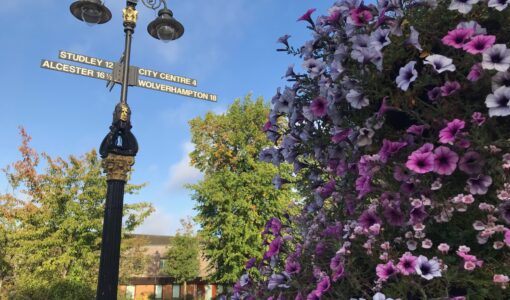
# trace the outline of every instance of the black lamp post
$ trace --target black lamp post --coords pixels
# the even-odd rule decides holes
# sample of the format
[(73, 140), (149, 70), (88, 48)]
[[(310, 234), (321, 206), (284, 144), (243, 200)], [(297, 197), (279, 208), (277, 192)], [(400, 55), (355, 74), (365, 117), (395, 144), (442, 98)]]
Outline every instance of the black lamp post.
[[(132, 37), (136, 25), (138, 13), (135, 8), (139, 0), (127, 0), (126, 6), (123, 10), (123, 23), (125, 35), (125, 44), (123, 65), (121, 98), (114, 111), (112, 124), (109, 132), (101, 143), (100, 151), (104, 171), (107, 175), (107, 192), (104, 217), (98, 286), (96, 300), (116, 300), (118, 283), (121, 235), (123, 207), (124, 190), (128, 175), (138, 150), (138, 143), (131, 131), (132, 126), (130, 121), (131, 111), (127, 103), (127, 98)], [(156, 10), (163, 6), (158, 13), (158, 17), (148, 25), (148, 33), (155, 38), (166, 42), (177, 39), (184, 33), (184, 28), (181, 23), (174, 19), (172, 11), (168, 9), (165, 0), (140, 0), (146, 7)], [(71, 13), (80, 20), (90, 25), (107, 23), (113, 15), (101, 0), (80, 0), (74, 2), (70, 7)]]

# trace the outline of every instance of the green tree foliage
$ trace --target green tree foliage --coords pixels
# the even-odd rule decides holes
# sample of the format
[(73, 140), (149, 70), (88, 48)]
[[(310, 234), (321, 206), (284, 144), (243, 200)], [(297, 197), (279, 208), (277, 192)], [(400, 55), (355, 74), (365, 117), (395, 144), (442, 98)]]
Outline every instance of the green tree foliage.
[(176, 283), (184, 283), (184, 295), (187, 295), (186, 286), (186, 282), (195, 279), (199, 276), (200, 267), (199, 254), (199, 242), (197, 237), (193, 231), (193, 224), (189, 221), (181, 220), (182, 227), (171, 240), (168, 253), (166, 255), (166, 262), (160, 272), (175, 278)]
[[(53, 158), (46, 154), (39, 154), (29, 146), (30, 136), (21, 128), (22, 144), (19, 148), (22, 158), (4, 170), (12, 189), (12, 193), (0, 194), (0, 220), (6, 234), (5, 261), (9, 266), (11, 276), (7, 277), (4, 283), (4, 289), (19, 296), (28, 295), (28, 299), (82, 299), (78, 294), (69, 296), (56, 294), (69, 290), (64, 287), (76, 285), (83, 288), (76, 288), (77, 293), (87, 294), (86, 291), (95, 289), (99, 260), (103, 213), (106, 191), (106, 179), (101, 173), (101, 163), (95, 151), (90, 151), (80, 158), (71, 156), (66, 160), (59, 158)], [(144, 220), (153, 210), (152, 206), (146, 202), (132, 205), (125, 205), (125, 215), (124, 232), (130, 232)], [(132, 194), (141, 189), (143, 185), (126, 185), (126, 192)], [(45, 161), (45, 166), (41, 165), (41, 158)], [(32, 289), (39, 294), (30, 294)]]
[[(242, 273), (246, 261), (252, 257), (259, 257), (262, 250), (262, 233), (265, 223), (272, 217), (281, 217), (284, 210), (289, 204), (292, 196), (289, 185), (279, 190), (273, 187), (272, 181), (278, 170), (275, 166), (259, 161), (258, 156), (260, 151), (271, 144), (262, 130), (270, 109), (260, 97), (254, 102), (248, 94), (243, 101), (237, 99), (224, 114), (207, 113), (204, 118), (197, 118), (190, 121), (192, 140), (196, 149), (190, 154), (192, 164), (205, 174), (204, 180), (188, 187), (192, 190), (198, 213), (196, 220), (201, 226), (199, 233), (204, 244), (205, 256), (211, 262), (212, 280), (219, 283), (234, 283)], [(289, 172), (289, 166), (281, 165), (282, 173)]]
[(148, 243), (148, 240), (142, 236), (128, 235), (122, 241), (121, 246), (123, 250), (120, 260), (119, 275), (119, 282), (124, 283), (128, 282), (129, 278), (133, 276), (142, 275), (146, 273), (150, 262), (150, 257), (146, 253), (145, 247)]

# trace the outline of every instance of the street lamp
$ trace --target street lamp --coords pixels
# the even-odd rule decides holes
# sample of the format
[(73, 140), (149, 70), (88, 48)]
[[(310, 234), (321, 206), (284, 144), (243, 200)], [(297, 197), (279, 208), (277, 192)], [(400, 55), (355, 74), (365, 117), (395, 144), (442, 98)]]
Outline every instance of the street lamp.
[[(113, 115), (113, 119), (110, 131), (102, 141), (99, 152), (103, 160), (102, 165), (107, 177), (107, 191), (103, 226), (100, 265), (96, 300), (111, 300), (116, 299), (117, 295), (123, 206), (124, 190), (128, 175), (138, 150), (138, 143), (131, 131), (131, 111), (127, 103), (132, 36), (136, 25), (138, 13), (135, 8), (139, 0), (126, 0), (126, 6), (123, 10), (123, 23), (125, 35), (125, 44), (122, 68), (122, 87), (120, 101), (116, 106)], [(155, 10), (163, 6), (158, 12), (158, 17), (147, 26), (148, 33), (155, 38), (166, 42), (177, 39), (184, 33), (184, 27), (173, 16), (172, 11), (168, 9), (165, 0), (140, 0), (146, 7)], [(78, 0), (71, 4), (70, 11), (76, 18), (90, 25), (107, 23), (113, 15), (101, 0)]]

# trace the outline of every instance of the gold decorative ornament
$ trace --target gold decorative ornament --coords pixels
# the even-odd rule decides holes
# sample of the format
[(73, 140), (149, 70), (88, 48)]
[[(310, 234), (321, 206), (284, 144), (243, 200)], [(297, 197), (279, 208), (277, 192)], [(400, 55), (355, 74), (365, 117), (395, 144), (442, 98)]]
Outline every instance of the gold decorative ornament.
[(126, 182), (127, 180), (128, 174), (131, 170), (131, 166), (134, 165), (134, 157), (130, 156), (125, 156), (113, 154), (109, 154), (106, 158), (102, 160), (102, 165), (103, 171), (107, 176), (107, 180), (120, 180)]
[(121, 121), (127, 122), (129, 118), (129, 107), (128, 109), (127, 105), (123, 104), (121, 107), (120, 118)]
[(129, 6), (123, 9), (123, 16), (124, 22), (129, 23), (136, 23), (137, 21), (138, 15), (138, 11), (131, 6)]

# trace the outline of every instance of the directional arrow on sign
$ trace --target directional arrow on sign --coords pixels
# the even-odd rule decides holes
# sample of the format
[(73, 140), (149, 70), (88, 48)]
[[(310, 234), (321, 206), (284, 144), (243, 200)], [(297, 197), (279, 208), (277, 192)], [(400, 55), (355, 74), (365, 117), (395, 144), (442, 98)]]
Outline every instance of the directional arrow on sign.
[[(69, 64), (61, 62), (44, 59), (41, 62), (41, 68), (56, 71), (98, 79), (112, 82), (121, 83), (122, 79), (122, 61), (118, 63), (103, 59), (82, 55), (67, 51), (59, 51), (59, 58), (65, 60), (111, 70), (111, 73)], [(216, 102), (218, 97), (213, 94), (169, 85), (151, 81), (140, 79), (140, 76), (153, 78), (166, 81), (191, 86), (197, 86), (197, 80), (182, 76), (136, 67), (130, 67), (129, 72), (129, 85), (175, 94), (198, 99)]]

